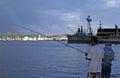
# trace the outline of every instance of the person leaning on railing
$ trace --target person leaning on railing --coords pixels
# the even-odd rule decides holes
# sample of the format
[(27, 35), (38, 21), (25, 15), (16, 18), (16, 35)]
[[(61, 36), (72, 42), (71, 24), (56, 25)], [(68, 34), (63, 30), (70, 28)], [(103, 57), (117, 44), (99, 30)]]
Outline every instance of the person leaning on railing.
[(104, 57), (102, 63), (102, 78), (110, 78), (111, 70), (112, 61), (114, 60), (114, 52), (112, 48), (112, 43), (106, 43), (104, 49)]

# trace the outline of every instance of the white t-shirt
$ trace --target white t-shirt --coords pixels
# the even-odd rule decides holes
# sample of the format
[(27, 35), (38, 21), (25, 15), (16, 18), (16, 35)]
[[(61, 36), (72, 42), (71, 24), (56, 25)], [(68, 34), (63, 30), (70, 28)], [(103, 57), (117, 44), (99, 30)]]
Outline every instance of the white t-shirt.
[(87, 58), (91, 59), (89, 63), (89, 67), (88, 72), (101, 72), (101, 69), (102, 65), (101, 67), (102, 61), (103, 56), (104, 58), (104, 52), (103, 48), (102, 48), (97, 45), (93, 45), (95, 46), (92, 46), (89, 48)]

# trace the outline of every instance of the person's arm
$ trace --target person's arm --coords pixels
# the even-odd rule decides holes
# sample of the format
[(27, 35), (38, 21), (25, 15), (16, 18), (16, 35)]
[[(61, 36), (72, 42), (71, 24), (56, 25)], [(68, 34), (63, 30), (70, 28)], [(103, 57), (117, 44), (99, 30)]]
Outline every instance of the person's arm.
[(87, 60), (91, 60), (91, 59), (86, 57)]
[(112, 52), (112, 60), (114, 60), (115, 56), (113, 49)]
[(92, 56), (92, 51), (93, 53), (92, 48), (90, 48), (88, 53), (85, 55), (87, 55), (86, 58), (87, 60), (91, 60)]

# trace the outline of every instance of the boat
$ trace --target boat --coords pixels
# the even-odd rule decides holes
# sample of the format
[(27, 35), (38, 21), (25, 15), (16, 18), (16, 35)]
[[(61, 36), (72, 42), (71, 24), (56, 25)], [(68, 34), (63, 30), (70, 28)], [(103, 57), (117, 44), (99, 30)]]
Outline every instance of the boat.
[(68, 39), (67, 42), (70, 43), (89, 43), (91, 37), (93, 36), (97, 36), (99, 40), (99, 43), (104, 44), (109, 42), (115, 44), (120, 44), (120, 28), (118, 28), (118, 27), (115, 23), (115, 28), (102, 28), (101, 25), (101, 20), (100, 22), (100, 26), (97, 31), (97, 34), (95, 35), (93, 35), (90, 22), (93, 20), (89, 17), (91, 16), (88, 16), (86, 19), (88, 23), (87, 25), (87, 29), (89, 30), (86, 30), (90, 32), (85, 33), (87, 32), (83, 31), (83, 27), (82, 25), (80, 29), (78, 26), (78, 29), (76, 33), (74, 34), (70, 34), (66, 35)]

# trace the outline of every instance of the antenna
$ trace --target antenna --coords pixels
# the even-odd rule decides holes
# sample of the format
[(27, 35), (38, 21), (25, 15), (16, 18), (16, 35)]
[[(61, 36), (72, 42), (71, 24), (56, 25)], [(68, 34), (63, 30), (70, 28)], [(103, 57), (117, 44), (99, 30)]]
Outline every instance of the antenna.
[(99, 26), (100, 30), (102, 28), (101, 24), (102, 26), (101, 21), (100, 19), (100, 25), (99, 23), (100, 27)]
[(87, 24), (87, 31), (89, 35), (92, 35), (91, 23), (90, 23), (92, 20), (89, 15), (86, 19), (88, 23)]

